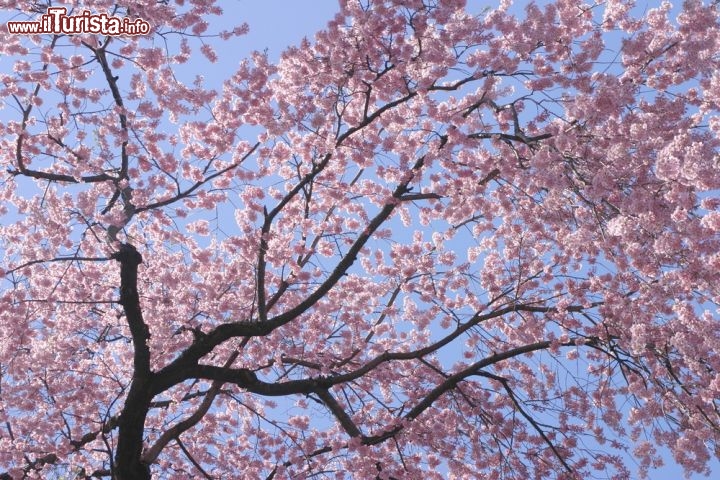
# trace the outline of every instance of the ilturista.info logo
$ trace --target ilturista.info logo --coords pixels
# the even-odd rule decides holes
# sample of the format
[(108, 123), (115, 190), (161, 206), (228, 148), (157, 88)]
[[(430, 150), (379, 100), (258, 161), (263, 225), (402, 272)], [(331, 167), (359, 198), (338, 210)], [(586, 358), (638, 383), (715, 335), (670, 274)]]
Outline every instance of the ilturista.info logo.
[(112, 16), (105, 13), (95, 14), (87, 10), (68, 16), (66, 7), (49, 7), (46, 14), (41, 16), (39, 20), (31, 21), (11, 21), (7, 22), (8, 33), (23, 35), (58, 34), (72, 35), (77, 34), (96, 34), (113, 36), (136, 35), (144, 35), (150, 33), (150, 27), (149, 23), (140, 18), (134, 19)]

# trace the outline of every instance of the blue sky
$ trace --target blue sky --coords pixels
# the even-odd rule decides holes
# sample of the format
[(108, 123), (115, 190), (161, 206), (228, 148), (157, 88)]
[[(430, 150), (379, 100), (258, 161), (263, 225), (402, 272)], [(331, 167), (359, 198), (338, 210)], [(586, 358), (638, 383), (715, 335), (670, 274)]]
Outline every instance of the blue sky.
[(250, 33), (239, 40), (242, 50), (263, 50), (267, 48), (271, 58), (275, 58), (286, 47), (297, 43), (304, 37), (312, 38), (315, 32), (323, 28), (338, 10), (338, 2), (334, 0), (295, 1), (291, 0), (267, 0), (260, 2), (253, 0), (235, 0), (231, 2), (225, 2), (224, 9), (226, 13), (225, 18), (238, 20), (247, 22), (250, 26)]

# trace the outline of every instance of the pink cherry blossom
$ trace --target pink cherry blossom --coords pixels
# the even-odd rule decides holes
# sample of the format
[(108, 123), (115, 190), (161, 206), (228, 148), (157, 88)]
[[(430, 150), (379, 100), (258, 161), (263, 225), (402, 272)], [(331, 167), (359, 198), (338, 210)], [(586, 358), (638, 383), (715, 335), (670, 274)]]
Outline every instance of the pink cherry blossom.
[[(274, 58), (260, 51), (239, 60), (233, 45), (249, 26), (227, 27), (228, 14), (214, 0), (116, 4), (107, 0), (89, 0), (82, 7), (149, 21), (150, 35), (119, 37), (0, 34), (4, 73), (0, 75), (0, 457), (0, 478), (456, 478), (559, 479), (648, 477), (664, 462), (676, 462), (687, 474), (711, 472), (720, 452), (720, 253), (720, 17), (717, 2), (695, 0), (643, 9), (628, 0), (591, 4), (574, 0), (501, 5), (481, 11), (472, 1), (340, 0), (337, 14), (325, 28)], [(30, 21), (43, 15), (37, 3), (18, 0), (3, 5)], [(221, 84), (209, 72), (227, 72)]]

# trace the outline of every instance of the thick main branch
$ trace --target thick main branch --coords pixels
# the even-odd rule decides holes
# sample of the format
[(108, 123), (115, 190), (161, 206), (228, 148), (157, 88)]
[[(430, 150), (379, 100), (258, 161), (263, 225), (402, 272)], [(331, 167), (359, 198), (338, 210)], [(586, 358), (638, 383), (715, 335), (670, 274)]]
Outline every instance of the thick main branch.
[(131, 244), (124, 244), (112, 257), (121, 264), (120, 277), (120, 303), (123, 307), (132, 338), (134, 350), (132, 382), (118, 423), (119, 429), (116, 456), (116, 466), (115, 479), (120, 480), (150, 480), (149, 466), (141, 461), (145, 421), (153, 395), (152, 391), (153, 375), (150, 369), (149, 330), (142, 316), (138, 286), (138, 268), (143, 258)]

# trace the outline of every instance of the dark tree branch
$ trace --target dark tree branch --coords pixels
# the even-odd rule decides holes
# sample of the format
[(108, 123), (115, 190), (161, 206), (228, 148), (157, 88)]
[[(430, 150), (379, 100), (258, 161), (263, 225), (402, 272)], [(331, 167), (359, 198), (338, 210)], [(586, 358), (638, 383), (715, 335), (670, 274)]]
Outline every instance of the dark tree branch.
[(190, 196), (201, 187), (214, 179), (219, 177), (231, 171), (241, 165), (257, 148), (260, 144), (258, 141), (240, 160), (224, 168), (213, 173), (198, 181), (188, 188), (186, 190), (180, 191), (172, 197), (139, 207), (135, 208), (135, 213), (140, 213), (145, 211), (157, 209), (161, 207), (169, 205)]
[[(158, 373), (161, 385), (172, 386), (173, 382), (182, 381), (187, 378), (188, 367), (195, 365), (198, 360), (228, 339), (239, 336), (264, 336), (299, 317), (325, 296), (346, 273), (355, 261), (359, 252), (375, 232), (392, 214), (403, 195), (408, 192), (408, 187), (415, 175), (424, 166), (424, 156), (416, 162), (406, 180), (397, 186), (393, 194), (394, 200), (385, 205), (358, 236), (348, 251), (325, 280), (310, 294), (296, 306), (264, 322), (252, 322), (246, 321), (220, 325), (209, 333), (200, 337), (174, 361)], [(290, 192), (277, 207), (266, 215), (266, 222), (271, 221), (274, 216), (278, 214), (282, 206), (289, 201)], [(299, 183), (291, 192), (299, 192), (301, 188)]]
[(142, 257), (135, 247), (129, 244), (123, 244), (118, 252), (114, 253), (111, 257), (121, 263), (120, 274), (121, 278), (119, 303), (123, 306), (131, 333), (135, 349), (134, 366), (135, 373), (139, 375), (146, 375), (150, 373), (150, 353), (147, 343), (150, 336), (149, 330), (142, 316), (139, 294), (137, 288), (138, 267), (142, 261)]
[[(494, 354), (470, 365), (452, 375), (446, 375), (443, 381), (432, 390), (407, 413), (402, 418), (406, 421), (411, 421), (417, 418), (434, 404), (441, 396), (450, 391), (456, 389), (459, 383), (472, 376), (478, 375), (496, 379), (494, 375), (485, 373), (482, 369), (496, 364), (503, 361), (537, 351), (545, 350), (551, 347), (554, 342), (548, 340), (511, 349), (507, 351)], [(311, 392), (318, 395), (333, 413), (348, 434), (354, 437), (359, 430), (346, 413), (332, 396), (328, 396), (331, 385), (339, 385), (355, 378), (364, 376), (367, 372), (361, 374), (353, 375), (340, 375), (319, 379), (315, 381), (316, 388)], [(368, 446), (376, 445), (396, 437), (404, 428), (403, 424), (398, 424), (377, 435), (369, 436), (361, 435), (361, 443)], [(591, 337), (587, 338), (573, 338), (559, 345), (566, 347), (572, 347), (583, 345), (593, 348), (597, 348), (602, 344), (601, 339)], [(303, 392), (303, 388), (310, 388), (312, 384), (305, 380), (285, 382), (286, 387), (294, 388), (296, 393), (311, 393)], [(388, 361), (393, 357), (407, 359), (409, 354), (392, 354), (388, 353), (374, 359), (379, 362)], [(333, 451), (332, 447), (326, 446), (313, 452), (308, 456), (312, 457)], [(539, 430), (539, 424), (531, 417), (525, 416), (535, 428)], [(557, 456), (565, 468), (571, 471), (565, 460)], [(277, 472), (275, 468), (266, 478), (273, 479)], [(293, 463), (289, 461), (284, 463), (285, 467), (290, 467)], [(555, 453), (559, 455), (553, 444), (549, 443)], [(264, 394), (255, 388), (252, 393)], [(529, 414), (523, 411), (524, 416)], [(545, 434), (544, 439), (549, 440)], [(517, 402), (515, 397), (512, 401)]]
[(345, 431), (353, 438), (362, 436), (362, 433), (347, 413), (334, 397), (329, 390), (319, 389), (315, 392), (336, 418)]
[(193, 465), (203, 476), (207, 480), (214, 480), (214, 478), (207, 473), (202, 467), (194, 458), (181, 441), (179, 437), (176, 437), (175, 440), (178, 445), (182, 451), (188, 459)]
[(111, 256), (121, 264), (120, 303), (123, 307), (131, 333), (134, 347), (133, 378), (124, 407), (119, 419), (119, 429), (116, 456), (116, 470), (117, 480), (151, 480), (149, 465), (141, 461), (145, 421), (152, 398), (152, 381), (154, 376), (150, 369), (149, 330), (143, 319), (138, 290), (138, 267), (142, 261), (142, 257), (135, 247), (129, 244), (123, 244), (120, 250)]
[(83, 44), (94, 53), (103, 71), (107, 83), (112, 93), (113, 100), (119, 111), (118, 115), (120, 126), (124, 136), (121, 146), (121, 165), (118, 180), (120, 180), (128, 178), (129, 158), (127, 151), (128, 141), (128, 126), (124, 103), (123, 99), (117, 84), (118, 77), (113, 73), (107, 59), (105, 50), (110, 42), (108, 41), (102, 47), (94, 48), (86, 43)]
[[(554, 342), (548, 340), (534, 343), (511, 349), (507, 351), (494, 354), (470, 365), (450, 376), (432, 390), (402, 418), (409, 421), (414, 420), (428, 409), (444, 394), (456, 388), (459, 383), (469, 377), (478, 374), (482, 369), (508, 359), (537, 351), (545, 350), (551, 347)], [(368, 437), (364, 437), (363, 441), (370, 445), (382, 442), (400, 432), (404, 428), (401, 424), (379, 435)], [(590, 346), (598, 344), (600, 340), (591, 338), (571, 339), (571, 340), (560, 345), (565, 346), (576, 346), (580, 343)]]
[(5, 271), (5, 274), (10, 274), (27, 267), (38, 264), (58, 262), (75, 262), (73, 261), (82, 262), (100, 262), (109, 260), (111, 258), (105, 257), (89, 257), (71, 256), (66, 257), (57, 257), (49, 259), (40, 259), (29, 261)]
[[(117, 427), (118, 417), (111, 417), (105, 422), (100, 430), (88, 433), (84, 435), (78, 440), (69, 440), (72, 446), (74, 451), (78, 451), (86, 445), (92, 442), (100, 435), (108, 433)], [(60, 459), (56, 453), (48, 453), (28, 463), (23, 469), (26, 474), (34, 470), (39, 469), (46, 465), (51, 465), (57, 463)], [(0, 473), (0, 480), (13, 480), (8, 472)]]
[[(194, 426), (201, 421), (210, 408), (214, 400), (222, 388), (223, 381), (214, 381), (198, 408), (187, 418), (179, 422), (163, 433), (153, 446), (148, 449), (142, 456), (143, 463), (152, 464), (157, 458), (165, 446), (173, 439), (179, 440), (180, 435)], [(239, 355), (237, 350), (230, 355), (222, 368), (229, 368)]]
[(326, 154), (321, 161), (313, 165), (311, 171), (302, 178), (283, 198), (270, 212), (264, 210), (264, 220), (261, 228), (260, 245), (258, 253), (257, 276), (257, 287), (258, 315), (261, 322), (267, 322), (267, 306), (265, 298), (265, 266), (266, 268), (265, 256), (267, 249), (267, 237), (269, 234), (271, 225), (275, 218), (290, 201), (303, 190), (306, 186), (310, 184), (317, 175), (322, 172), (332, 158), (332, 154)]
[(517, 397), (506, 378), (488, 372), (478, 371), (477, 375), (492, 379), (500, 383), (521, 415), (527, 420), (538, 433), (551, 450), (558, 460), (568, 472), (572, 473), (574, 469), (572, 469), (553, 443), (548, 437), (536, 420), (527, 412)]

